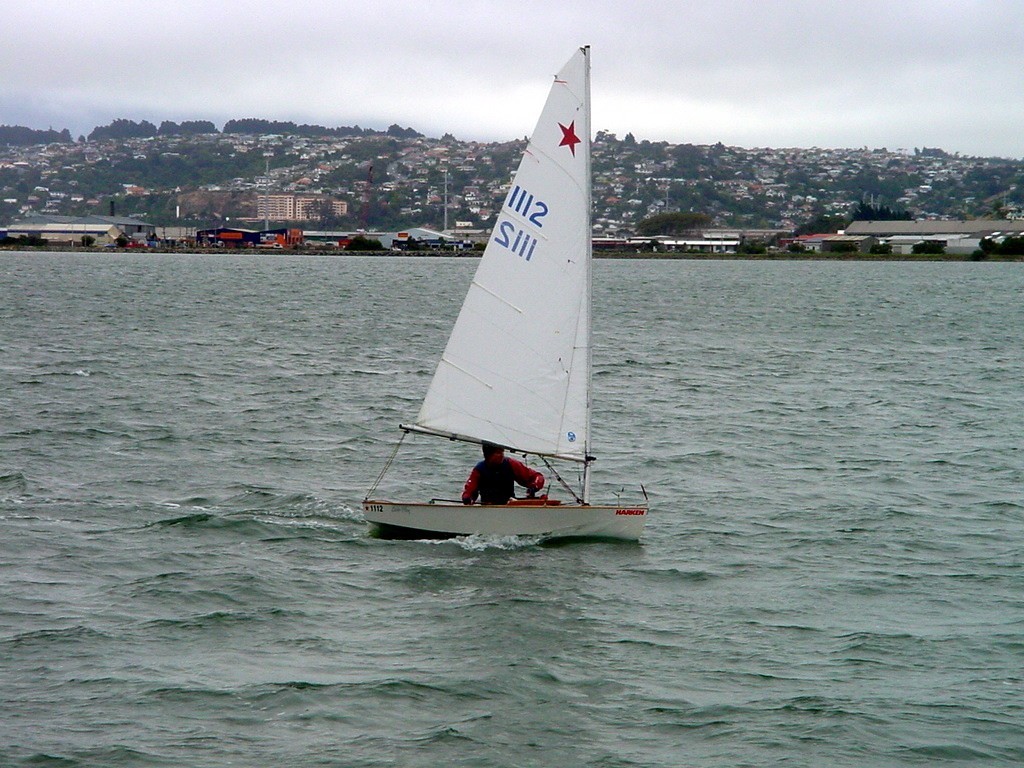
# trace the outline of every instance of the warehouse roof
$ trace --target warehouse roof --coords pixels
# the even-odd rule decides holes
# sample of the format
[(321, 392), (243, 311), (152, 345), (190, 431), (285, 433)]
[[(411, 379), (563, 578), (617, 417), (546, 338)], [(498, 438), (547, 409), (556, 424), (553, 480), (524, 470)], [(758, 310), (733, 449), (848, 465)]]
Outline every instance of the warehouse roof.
[(1002, 219), (972, 219), (966, 220), (875, 221), (853, 221), (845, 230), (845, 235), (870, 235), (877, 236), (916, 235), (920, 236), (949, 234), (982, 235), (996, 232), (1011, 233), (1024, 233), (1024, 221), (1014, 221)]

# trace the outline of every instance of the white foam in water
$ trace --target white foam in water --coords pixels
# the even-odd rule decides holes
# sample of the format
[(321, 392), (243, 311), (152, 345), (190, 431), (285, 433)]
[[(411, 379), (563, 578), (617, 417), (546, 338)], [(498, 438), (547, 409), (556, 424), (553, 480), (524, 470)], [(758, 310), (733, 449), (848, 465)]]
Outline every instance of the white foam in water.
[(513, 535), (501, 536), (475, 534), (466, 536), (460, 536), (442, 540), (426, 539), (420, 541), (437, 545), (454, 544), (468, 551), (482, 551), (490, 549), (509, 550), (516, 550), (535, 546), (545, 539), (541, 536), (529, 536)]

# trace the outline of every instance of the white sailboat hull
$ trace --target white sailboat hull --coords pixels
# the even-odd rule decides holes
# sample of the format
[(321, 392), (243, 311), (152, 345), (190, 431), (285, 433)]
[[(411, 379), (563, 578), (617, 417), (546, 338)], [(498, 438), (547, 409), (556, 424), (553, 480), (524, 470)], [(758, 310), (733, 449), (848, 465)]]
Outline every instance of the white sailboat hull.
[(647, 506), (542, 505), (467, 505), (452, 503), (408, 503), (367, 500), (363, 502), (363, 515), (384, 536), (402, 538), (440, 538), (460, 535), (525, 536), (540, 536), (546, 538), (589, 537), (636, 541), (641, 536), (648, 512)]

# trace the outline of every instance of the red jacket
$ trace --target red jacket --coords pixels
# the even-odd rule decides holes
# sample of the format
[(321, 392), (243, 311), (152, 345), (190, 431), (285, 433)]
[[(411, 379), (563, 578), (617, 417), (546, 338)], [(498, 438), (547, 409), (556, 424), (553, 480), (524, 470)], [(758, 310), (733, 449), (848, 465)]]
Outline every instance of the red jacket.
[(531, 469), (518, 460), (506, 457), (500, 465), (488, 465), (486, 460), (478, 463), (472, 471), (464, 487), (462, 497), (463, 503), (470, 504), (476, 500), (478, 494), (482, 496), (482, 503), (505, 504), (512, 495), (514, 487), (512, 481), (534, 492), (540, 490), (544, 485), (545, 479), (542, 474)]

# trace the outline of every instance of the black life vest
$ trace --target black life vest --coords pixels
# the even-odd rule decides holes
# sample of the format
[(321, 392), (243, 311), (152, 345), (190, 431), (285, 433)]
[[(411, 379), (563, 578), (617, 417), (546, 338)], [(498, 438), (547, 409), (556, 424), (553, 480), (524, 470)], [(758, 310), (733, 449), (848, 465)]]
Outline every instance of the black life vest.
[(485, 460), (480, 462), (475, 466), (479, 474), (478, 490), (482, 504), (495, 504), (502, 505), (507, 503), (514, 494), (515, 477), (511, 465), (506, 457), (500, 465), (496, 466), (489, 465)]

